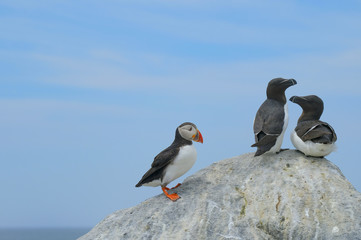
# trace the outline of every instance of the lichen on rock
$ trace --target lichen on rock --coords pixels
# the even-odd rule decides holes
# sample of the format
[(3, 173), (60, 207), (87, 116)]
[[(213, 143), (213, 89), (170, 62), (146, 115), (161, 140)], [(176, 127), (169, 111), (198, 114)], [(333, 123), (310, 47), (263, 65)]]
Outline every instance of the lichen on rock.
[(174, 203), (161, 194), (149, 199), (134, 207), (117, 211), (107, 217), (79, 240), (130, 239), (253, 239), (361, 239), (361, 196), (347, 180), (336, 165), (325, 159), (307, 157), (296, 151), (290, 150), (275, 154), (267, 154), (257, 157), (252, 153), (246, 154), (217, 162), (187, 178), (176, 191), (183, 197)]

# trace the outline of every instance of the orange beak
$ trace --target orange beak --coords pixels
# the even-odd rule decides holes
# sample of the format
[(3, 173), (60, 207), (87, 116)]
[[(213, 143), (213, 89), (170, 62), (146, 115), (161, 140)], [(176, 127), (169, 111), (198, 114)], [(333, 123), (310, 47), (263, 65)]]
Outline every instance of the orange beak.
[(203, 143), (203, 139), (202, 135), (198, 129), (197, 132), (197, 133), (193, 139), (194, 141), (198, 142)]

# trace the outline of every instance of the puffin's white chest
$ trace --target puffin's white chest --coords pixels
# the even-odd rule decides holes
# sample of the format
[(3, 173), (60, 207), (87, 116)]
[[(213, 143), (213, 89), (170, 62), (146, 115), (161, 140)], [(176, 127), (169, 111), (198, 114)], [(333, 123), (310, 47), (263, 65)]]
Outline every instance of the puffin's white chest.
[(275, 144), (269, 151), (269, 152), (276, 153), (280, 151), (282, 144), (284, 136), (284, 134), (287, 128), (288, 124), (288, 118), (289, 120), (288, 113), (288, 107), (287, 102), (284, 106), (284, 114), (285, 112), (284, 118), (284, 122), (281, 134), (278, 137)]
[(329, 154), (336, 149), (335, 143), (329, 144), (315, 143), (311, 141), (308, 141), (304, 142), (297, 134), (293, 129), (293, 131), (291, 135), (291, 141), (295, 147), (297, 149), (302, 152), (307, 156), (319, 157), (323, 157)]
[(197, 156), (197, 153), (195, 148), (193, 144), (191, 145), (187, 145), (181, 148), (177, 156), (173, 161), (165, 170), (165, 174), (162, 180), (162, 185), (165, 185), (185, 174), (194, 164), (196, 160)]

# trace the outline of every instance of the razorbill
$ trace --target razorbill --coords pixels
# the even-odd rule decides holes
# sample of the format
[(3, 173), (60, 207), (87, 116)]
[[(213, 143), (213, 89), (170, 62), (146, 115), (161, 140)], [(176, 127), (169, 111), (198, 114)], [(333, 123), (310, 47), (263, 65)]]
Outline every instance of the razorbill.
[[(167, 197), (173, 201), (175, 201), (180, 198), (178, 194), (175, 193), (171, 194), (168, 193), (169, 188), (166, 187), (169, 183), (185, 174), (194, 164), (197, 157), (197, 153), (192, 141), (203, 143), (203, 138), (200, 132), (194, 123), (186, 122), (177, 127), (175, 134), (175, 138), (172, 144), (167, 148), (161, 152), (155, 157), (150, 169), (146, 172), (140, 181), (136, 185), (136, 187), (145, 186), (153, 186), (151, 187), (161, 186), (164, 193)], [(171, 190), (181, 185), (180, 183), (179, 183)]]
[(329, 154), (336, 149), (335, 142), (337, 138), (336, 134), (333, 128), (327, 123), (319, 120), (323, 112), (324, 106), (323, 101), (318, 96), (312, 95), (307, 96), (294, 96), (290, 98), (290, 101), (300, 105), (303, 110), (302, 114), (298, 120), (297, 126), (291, 134), (291, 140), (296, 149), (302, 152), (307, 156), (319, 157), (323, 157)]
[(266, 93), (267, 94), (267, 98), (260, 107), (257, 111), (253, 126), (255, 138), (255, 143), (250, 147), (257, 147), (257, 150), (254, 156), (258, 156), (268, 152), (276, 153), (280, 151), (283, 139), (284, 134), (287, 127), (288, 121), (288, 113), (287, 102), (285, 94), (285, 90), (289, 87), (297, 84), (296, 80), (292, 79), (276, 78), (269, 81)]

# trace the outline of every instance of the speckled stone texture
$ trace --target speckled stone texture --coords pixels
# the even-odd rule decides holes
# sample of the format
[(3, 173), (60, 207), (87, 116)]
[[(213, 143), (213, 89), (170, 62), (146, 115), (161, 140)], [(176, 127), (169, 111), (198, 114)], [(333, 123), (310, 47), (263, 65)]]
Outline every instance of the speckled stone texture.
[(257, 157), (253, 157), (253, 153), (246, 154), (215, 163), (208, 167), (187, 178), (177, 190), (181, 197), (177, 202), (172, 202), (162, 194), (149, 199), (134, 207), (118, 211), (108, 216), (79, 240), (116, 239), (151, 239), (155, 240), (170, 239), (190, 240), (229, 239), (326, 239), (347, 239), (354, 240), (361, 239), (361, 196), (347, 180), (337, 166), (325, 159), (307, 157), (293, 149), (276, 154), (267, 154)]

